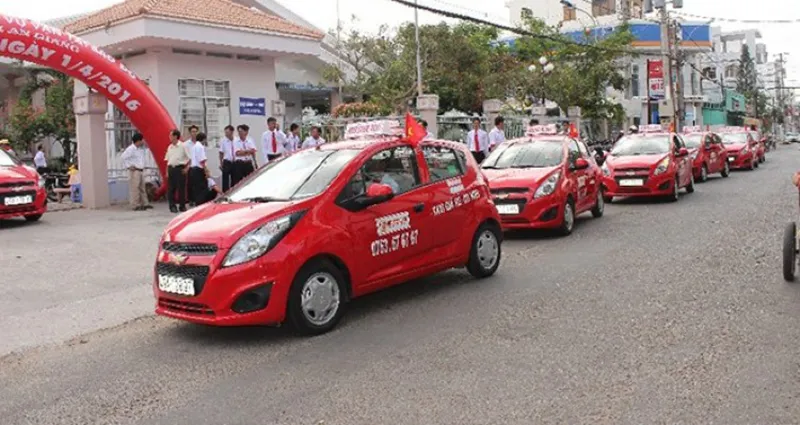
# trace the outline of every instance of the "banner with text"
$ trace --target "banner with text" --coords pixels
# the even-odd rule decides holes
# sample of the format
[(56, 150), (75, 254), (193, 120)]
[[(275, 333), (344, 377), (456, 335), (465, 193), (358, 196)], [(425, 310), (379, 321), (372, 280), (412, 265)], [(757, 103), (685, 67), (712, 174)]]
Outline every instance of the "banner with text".
[(647, 66), (648, 70), (648, 95), (650, 99), (664, 99), (666, 94), (665, 90), (663, 66), (663, 60), (648, 60)]

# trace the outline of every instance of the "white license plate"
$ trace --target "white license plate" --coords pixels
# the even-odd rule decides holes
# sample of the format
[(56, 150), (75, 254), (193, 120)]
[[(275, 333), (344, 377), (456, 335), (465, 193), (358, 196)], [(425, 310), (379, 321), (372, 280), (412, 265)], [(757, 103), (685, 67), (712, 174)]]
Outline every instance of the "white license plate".
[(619, 183), (620, 186), (631, 187), (639, 186), (643, 186), (644, 182), (642, 179), (621, 179)]
[(194, 283), (193, 279), (174, 276), (162, 275), (158, 275), (158, 286), (161, 291), (171, 293), (182, 295), (193, 296), (195, 295)]
[(13, 206), (18, 205), (29, 204), (33, 202), (33, 198), (30, 194), (25, 196), (6, 197), (4, 200), (4, 204), (7, 206)]
[(512, 214), (519, 214), (519, 206), (514, 204), (501, 204), (496, 206), (499, 214), (509, 215)]
[(730, 156), (727, 158), (729, 162), (733, 162), (735, 159), (735, 157), (731, 156)]

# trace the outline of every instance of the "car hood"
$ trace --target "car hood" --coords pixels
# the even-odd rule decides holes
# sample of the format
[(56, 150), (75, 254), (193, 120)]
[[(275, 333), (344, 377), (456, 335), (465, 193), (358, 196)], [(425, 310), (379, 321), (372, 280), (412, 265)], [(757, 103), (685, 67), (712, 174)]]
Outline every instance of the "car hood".
[(559, 167), (547, 167), (545, 168), (525, 168), (503, 169), (483, 169), (482, 171), (488, 179), (490, 188), (527, 187), (538, 184), (541, 180), (545, 178), (555, 171)]
[(29, 180), (36, 179), (36, 171), (29, 168), (25, 166), (18, 166), (6, 167), (0, 166), (0, 181), (7, 182), (12, 182), (20, 180)]
[(215, 244), (222, 248), (227, 248), (233, 245), (245, 232), (258, 227), (274, 218), (282, 216), (284, 212), (296, 202), (268, 202), (266, 203), (209, 203), (184, 213), (172, 220), (168, 225), (164, 233), (164, 239), (172, 242), (195, 243), (208, 243)]
[(737, 151), (738, 151), (744, 148), (746, 144), (744, 143), (726, 143), (725, 146), (728, 150)]
[(611, 168), (648, 168), (655, 165), (668, 155), (665, 154), (657, 154), (653, 155), (623, 156), (608, 155), (606, 162)]

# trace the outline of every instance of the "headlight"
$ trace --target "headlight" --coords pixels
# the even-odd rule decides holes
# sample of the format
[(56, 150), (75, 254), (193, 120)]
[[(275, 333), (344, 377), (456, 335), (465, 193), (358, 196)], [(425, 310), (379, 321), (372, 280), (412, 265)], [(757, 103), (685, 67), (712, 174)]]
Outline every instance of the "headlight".
[(561, 172), (557, 171), (548, 177), (539, 187), (536, 191), (534, 195), (534, 199), (549, 195), (555, 192), (556, 187), (558, 182), (560, 178)]
[(658, 164), (654, 173), (654, 175), (658, 175), (663, 173), (666, 172), (670, 164), (670, 159), (671, 158), (667, 157), (658, 163)]
[(276, 245), (280, 241), (305, 213), (305, 211), (301, 211), (275, 219), (256, 229), (248, 233), (236, 242), (227, 254), (223, 263), (223, 267), (229, 267), (241, 264), (258, 258), (266, 253)]
[(603, 171), (604, 176), (610, 176), (610, 170), (605, 162), (603, 164), (601, 167), (602, 173)]
[(45, 185), (45, 179), (40, 174), (37, 179), (37, 181), (39, 188), (43, 188)]

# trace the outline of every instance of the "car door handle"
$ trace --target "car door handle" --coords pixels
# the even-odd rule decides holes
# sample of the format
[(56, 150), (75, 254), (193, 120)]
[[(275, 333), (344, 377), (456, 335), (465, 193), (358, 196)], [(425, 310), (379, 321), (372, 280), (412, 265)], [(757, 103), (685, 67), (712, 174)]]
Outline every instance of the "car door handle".
[(423, 203), (419, 203), (414, 206), (414, 210), (416, 213), (420, 213), (424, 211), (424, 205)]

